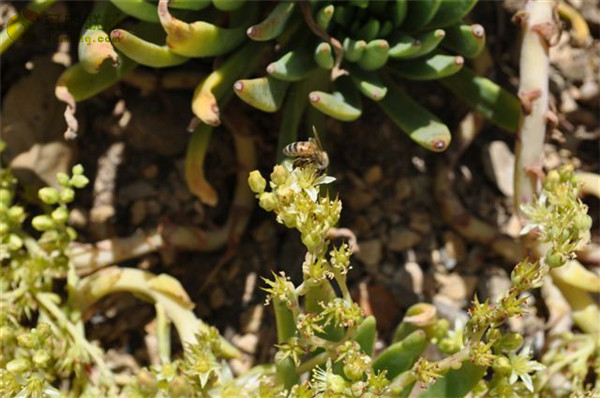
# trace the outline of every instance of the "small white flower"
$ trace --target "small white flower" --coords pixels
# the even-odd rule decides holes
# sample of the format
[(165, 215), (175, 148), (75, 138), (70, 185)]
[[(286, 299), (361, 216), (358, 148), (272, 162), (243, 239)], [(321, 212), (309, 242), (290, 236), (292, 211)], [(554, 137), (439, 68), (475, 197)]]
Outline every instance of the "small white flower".
[(545, 369), (545, 366), (534, 360), (530, 360), (531, 356), (530, 355), (531, 347), (527, 344), (516, 356), (514, 352), (509, 354), (509, 358), (512, 369), (512, 372), (509, 378), (509, 383), (513, 384), (520, 378), (527, 389), (532, 392), (534, 391), (532, 380), (529, 374), (531, 372), (539, 371)]

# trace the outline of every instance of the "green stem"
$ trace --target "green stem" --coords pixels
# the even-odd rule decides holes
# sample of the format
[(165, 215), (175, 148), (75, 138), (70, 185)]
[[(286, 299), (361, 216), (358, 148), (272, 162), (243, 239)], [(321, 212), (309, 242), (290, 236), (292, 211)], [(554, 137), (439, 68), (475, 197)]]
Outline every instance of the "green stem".
[(98, 366), (103, 376), (109, 380), (114, 384), (113, 380), (113, 376), (99, 352), (98, 348), (90, 344), (86, 338), (82, 335), (80, 330), (68, 320), (63, 312), (56, 305), (51, 298), (52, 293), (46, 293), (40, 292), (35, 295), (36, 299), (43, 308), (56, 319), (59, 325), (69, 333), (73, 339), (76, 345), (81, 346), (92, 358)]

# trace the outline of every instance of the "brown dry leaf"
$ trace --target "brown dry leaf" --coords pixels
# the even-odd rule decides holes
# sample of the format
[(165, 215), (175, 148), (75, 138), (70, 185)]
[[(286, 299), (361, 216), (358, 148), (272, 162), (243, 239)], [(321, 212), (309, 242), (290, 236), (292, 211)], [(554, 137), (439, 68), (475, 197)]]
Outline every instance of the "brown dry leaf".
[(50, 57), (37, 57), (32, 60), (34, 67), (31, 73), (13, 84), (4, 99), (2, 109), (2, 138), (7, 144), (6, 156), (12, 167), (19, 169), (24, 185), (38, 185), (42, 180), (44, 184), (54, 185), (56, 172), (66, 172), (73, 156), (72, 148), (63, 141), (63, 133), (66, 128), (61, 105), (54, 95), (54, 85), (58, 77), (65, 68), (52, 62)]

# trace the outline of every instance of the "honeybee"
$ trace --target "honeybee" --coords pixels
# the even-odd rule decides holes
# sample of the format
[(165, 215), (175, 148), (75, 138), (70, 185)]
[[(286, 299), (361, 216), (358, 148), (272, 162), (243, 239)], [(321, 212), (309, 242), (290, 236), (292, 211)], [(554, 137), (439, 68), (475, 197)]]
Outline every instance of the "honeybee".
[(327, 153), (323, 149), (319, 137), (315, 128), (313, 126), (314, 138), (310, 137), (308, 141), (300, 141), (289, 144), (283, 148), (284, 155), (294, 158), (294, 167), (304, 167), (308, 165), (312, 165), (316, 168), (318, 173), (321, 174), (325, 172), (329, 164), (329, 158)]

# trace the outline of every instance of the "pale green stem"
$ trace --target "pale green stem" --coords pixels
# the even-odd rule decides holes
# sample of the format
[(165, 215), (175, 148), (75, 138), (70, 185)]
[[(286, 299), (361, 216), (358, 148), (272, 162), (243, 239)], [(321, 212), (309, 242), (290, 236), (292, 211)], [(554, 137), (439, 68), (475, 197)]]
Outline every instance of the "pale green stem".
[(557, 5), (557, 1), (541, 0), (528, 0), (519, 18), (523, 34), (520, 58), (520, 73), (519, 96), (523, 109), (522, 118), (517, 136), (515, 151), (514, 194), (515, 210), (521, 215), (520, 206), (532, 202), (534, 197), (539, 193), (540, 185), (539, 176), (543, 165), (542, 160), (548, 113), (549, 86), (549, 59), (548, 50), (556, 29), (554, 14), (554, 9)]
[[(182, 344), (193, 344), (197, 342), (195, 334), (208, 332), (209, 326), (195, 316), (192, 310), (193, 305), (180, 283), (175, 279), (167, 275), (155, 275), (149, 272), (130, 268), (109, 267), (101, 270), (89, 276), (82, 278), (76, 290), (77, 299), (73, 301), (79, 308), (83, 312), (94, 303), (106, 295), (117, 292), (131, 292), (163, 307), (167, 316), (174, 324), (178, 332)], [(240, 351), (220, 336), (220, 349), (225, 357), (241, 357)]]
[(158, 303), (155, 304), (156, 314), (156, 335), (159, 359), (161, 364), (167, 364), (170, 362), (171, 350), (170, 325), (170, 322), (162, 305)]
[(296, 369), (296, 374), (301, 375), (311, 370), (315, 367), (323, 364), (330, 358), (330, 354), (327, 352), (322, 352), (318, 354), (299, 365)]
[(56, 319), (61, 328), (65, 329), (73, 339), (75, 343), (85, 349), (94, 360), (104, 377), (112, 381), (112, 374), (99, 352), (98, 348), (90, 344), (86, 338), (82, 335), (82, 331), (70, 322), (60, 308), (58, 308), (51, 298), (52, 293), (39, 293), (35, 295), (36, 299), (43, 308)]
[[(19, 14), (14, 21), (12, 17), (7, 28), (3, 29), (0, 33), (0, 54), (2, 54), (14, 43), (19, 40), (22, 35), (36, 22), (25, 19), (24, 14)], [(31, 13), (37, 17), (48, 8), (55, 3), (55, 0), (36, 0), (29, 3), (24, 9), (29, 13)]]

